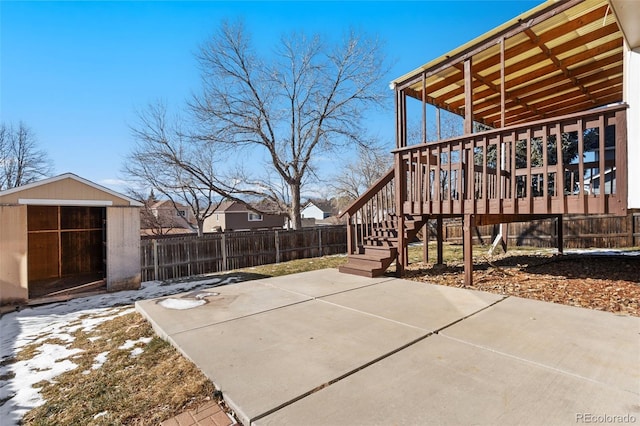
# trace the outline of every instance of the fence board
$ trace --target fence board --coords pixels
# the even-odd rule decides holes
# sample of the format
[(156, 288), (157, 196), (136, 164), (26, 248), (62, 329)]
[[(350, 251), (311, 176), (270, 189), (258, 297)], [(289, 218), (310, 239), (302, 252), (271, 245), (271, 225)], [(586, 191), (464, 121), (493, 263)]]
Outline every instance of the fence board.
[[(640, 245), (640, 212), (635, 211), (625, 216), (595, 215), (564, 215), (563, 220), (564, 248), (587, 248), (594, 247), (601, 248), (634, 247)], [(508, 245), (539, 247), (557, 247), (556, 218), (535, 221), (509, 223)], [(460, 220), (453, 219), (446, 222), (444, 240), (453, 243), (462, 243), (462, 229)], [(497, 225), (487, 225), (478, 227), (474, 235), (474, 244), (491, 244), (497, 231)], [(435, 226), (430, 226), (430, 239), (435, 240)]]
[(325, 226), (294, 231), (278, 230), (231, 232), (206, 234), (199, 238), (194, 235), (176, 235), (157, 237), (141, 237), (141, 272), (143, 281), (162, 280), (262, 265), (297, 259), (344, 253), (346, 252), (346, 226)]

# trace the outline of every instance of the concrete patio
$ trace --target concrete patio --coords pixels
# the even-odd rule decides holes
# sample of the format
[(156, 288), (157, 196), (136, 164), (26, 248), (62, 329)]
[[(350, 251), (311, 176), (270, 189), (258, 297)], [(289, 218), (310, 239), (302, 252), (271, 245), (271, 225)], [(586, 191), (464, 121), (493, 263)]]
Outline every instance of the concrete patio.
[(269, 425), (476, 424), (563, 424), (640, 422), (640, 318), (523, 299), (386, 277), (372, 279), (343, 274), (331, 269), (226, 285), (171, 297), (208, 303), (185, 310), (169, 309), (158, 303), (167, 298), (137, 302), (135, 308), (149, 320), (158, 334), (172, 343), (213, 381), (243, 424)]

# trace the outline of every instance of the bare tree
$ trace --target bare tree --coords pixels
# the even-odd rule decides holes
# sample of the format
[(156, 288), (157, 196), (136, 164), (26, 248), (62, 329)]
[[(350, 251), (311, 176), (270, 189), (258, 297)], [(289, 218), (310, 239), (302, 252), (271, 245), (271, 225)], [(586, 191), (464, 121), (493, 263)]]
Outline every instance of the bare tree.
[(164, 235), (170, 233), (174, 226), (173, 215), (170, 218), (165, 210), (154, 211), (153, 206), (159, 201), (155, 198), (152, 188), (150, 196), (144, 196), (143, 193), (133, 188), (129, 188), (128, 195), (142, 204), (140, 211), (140, 226), (142, 230), (144, 230), (152, 235)]
[[(269, 200), (284, 208), (296, 230), (301, 227), (301, 190), (308, 178), (313, 175), (313, 160), (320, 152), (334, 152), (348, 144), (361, 143), (366, 132), (361, 124), (367, 109), (380, 104), (385, 95), (382, 79), (384, 75), (383, 55), (378, 41), (351, 33), (338, 45), (330, 46), (318, 36), (307, 38), (301, 33), (282, 38), (275, 51), (275, 59), (269, 60), (256, 52), (243, 25), (223, 23), (217, 34), (201, 47), (198, 58), (202, 74), (202, 93), (193, 97), (190, 107), (200, 125), (197, 137), (201, 140), (232, 149), (235, 154), (239, 148), (249, 148), (258, 155), (244, 156), (248, 161), (239, 161), (242, 167), (253, 161), (253, 170), (246, 172), (247, 167), (243, 167), (233, 180), (239, 183), (235, 188), (236, 194), (259, 196)], [(267, 163), (262, 174), (255, 170), (255, 158), (266, 154)]]
[(50, 176), (53, 172), (53, 165), (51, 160), (45, 151), (38, 149), (35, 133), (21, 121), (16, 129), (10, 124), (1, 123), (0, 127), (0, 190), (8, 189), (19, 186)]
[(358, 198), (393, 166), (393, 159), (388, 149), (377, 145), (373, 145), (368, 147), (358, 146), (358, 153), (356, 161), (349, 161), (343, 164), (339, 173), (332, 179), (331, 188), (338, 198), (350, 203)]
[(218, 180), (216, 176), (216, 161), (212, 145), (208, 144), (196, 143), (187, 138), (176, 124), (182, 122), (177, 118), (173, 123), (169, 123), (165, 106), (161, 103), (150, 105), (144, 112), (140, 113), (138, 126), (132, 129), (136, 142), (135, 147), (125, 163), (123, 171), (134, 183), (137, 188), (151, 188), (171, 201), (177, 211), (177, 203), (188, 206), (197, 223), (199, 237), (204, 233), (203, 227), (205, 219), (213, 214), (223, 200), (218, 194), (226, 191), (233, 192), (233, 187)]

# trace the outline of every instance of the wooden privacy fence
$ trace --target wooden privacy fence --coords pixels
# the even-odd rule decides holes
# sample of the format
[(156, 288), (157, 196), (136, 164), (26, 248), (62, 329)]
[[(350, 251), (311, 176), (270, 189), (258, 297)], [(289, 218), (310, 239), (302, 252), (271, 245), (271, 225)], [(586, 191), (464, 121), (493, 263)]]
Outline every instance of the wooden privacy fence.
[(208, 233), (201, 237), (190, 235), (154, 237), (141, 237), (141, 269), (142, 281), (161, 280), (224, 271), (297, 259), (344, 253), (346, 252), (346, 230), (344, 225), (309, 228), (298, 230), (278, 230)]
[[(640, 212), (636, 211), (624, 216), (594, 215), (563, 215), (563, 239), (565, 248), (587, 248), (592, 247), (607, 248), (640, 246)], [(556, 219), (535, 220), (537, 221), (513, 223), (508, 224), (508, 245), (539, 247), (556, 247), (557, 241), (557, 224)], [(462, 229), (460, 220), (452, 220), (445, 223), (444, 231), (444, 240), (453, 243), (462, 243)], [(474, 236), (474, 243), (483, 244), (491, 244), (497, 231), (497, 225), (478, 226)], [(435, 240), (435, 229), (430, 228), (430, 241)]]

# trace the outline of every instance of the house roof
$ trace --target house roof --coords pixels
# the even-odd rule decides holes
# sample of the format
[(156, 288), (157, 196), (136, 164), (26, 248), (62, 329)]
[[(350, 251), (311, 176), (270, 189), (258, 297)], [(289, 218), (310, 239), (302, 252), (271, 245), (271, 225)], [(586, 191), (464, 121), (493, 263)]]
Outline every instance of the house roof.
[[(549, 0), (456, 49), (394, 80), (392, 84), (410, 96), (462, 116), (465, 108), (464, 61), (472, 59), (473, 112), (474, 120), (496, 128), (581, 111), (623, 100), (623, 35), (609, 0), (569, 0), (557, 2)], [(625, 10), (634, 9), (633, 15), (638, 17), (637, 4), (631, 7), (632, 1), (610, 0), (616, 9)], [(501, 122), (502, 61), (501, 56), (504, 49), (505, 121)], [(638, 25), (637, 21), (628, 24), (630, 34), (636, 34)]]
[(246, 207), (240, 203), (233, 201), (223, 201), (215, 210), (215, 212), (221, 212), (246, 211)]
[[(216, 212), (232, 213), (235, 212), (248, 212), (249, 210), (245, 204), (235, 201), (223, 201), (220, 205), (215, 211)], [(281, 214), (278, 210), (277, 206), (273, 203), (267, 200), (263, 200), (252, 205), (258, 210), (267, 214), (275, 214), (273, 215)]]
[(117, 205), (142, 206), (140, 202), (122, 194), (71, 173), (66, 173), (60, 175), (6, 190), (0, 192), (0, 203), (36, 204), (81, 205)]
[(158, 209), (162, 208), (167, 209), (174, 209), (175, 207), (182, 208), (186, 209), (188, 207), (186, 206), (176, 202), (174, 208), (174, 203), (170, 200), (159, 200), (161, 201), (157, 201), (150, 206), (151, 209)]
[(323, 212), (333, 214), (337, 213), (337, 212), (331, 201), (325, 200), (317, 200), (312, 199), (308, 200), (304, 207), (305, 208), (310, 205), (312, 204), (314, 205)]

